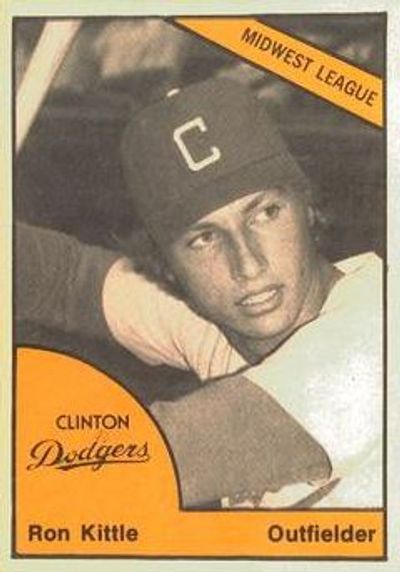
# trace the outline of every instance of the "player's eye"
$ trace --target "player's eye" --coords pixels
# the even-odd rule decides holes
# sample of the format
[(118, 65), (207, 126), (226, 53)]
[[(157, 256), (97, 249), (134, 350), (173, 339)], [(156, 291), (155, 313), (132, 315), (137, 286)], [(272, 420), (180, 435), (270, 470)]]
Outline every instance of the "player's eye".
[(274, 202), (263, 206), (259, 208), (252, 218), (252, 224), (262, 224), (267, 223), (274, 220), (279, 217), (282, 209), (282, 205), (278, 202)]
[(217, 235), (215, 231), (211, 230), (206, 230), (201, 232), (193, 237), (188, 241), (188, 246), (193, 249), (197, 250), (211, 246), (215, 243), (217, 239)]

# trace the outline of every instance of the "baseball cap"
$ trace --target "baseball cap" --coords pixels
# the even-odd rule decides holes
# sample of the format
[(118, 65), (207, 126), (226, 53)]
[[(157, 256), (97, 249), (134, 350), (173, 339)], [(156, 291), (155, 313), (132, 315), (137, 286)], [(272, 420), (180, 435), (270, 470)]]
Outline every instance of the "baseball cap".
[(281, 135), (268, 114), (265, 104), (246, 87), (231, 80), (221, 79), (211, 79), (185, 88), (174, 90), (162, 100), (147, 107), (132, 118), (124, 133), (122, 141), (122, 158), (128, 190), (134, 205), (146, 228), (158, 244), (165, 245), (177, 238), (186, 228), (207, 214), (247, 194), (276, 186), (289, 184), (298, 188), (308, 188), (309, 182), (287, 147)]

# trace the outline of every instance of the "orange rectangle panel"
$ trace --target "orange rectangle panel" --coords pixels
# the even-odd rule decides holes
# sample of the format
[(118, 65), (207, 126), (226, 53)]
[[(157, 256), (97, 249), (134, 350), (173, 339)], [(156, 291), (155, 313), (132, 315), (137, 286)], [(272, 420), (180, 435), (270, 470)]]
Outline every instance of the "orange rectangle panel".
[(251, 18), (179, 18), (175, 21), (181, 26), (214, 43), (236, 54), (249, 62), (273, 73), (288, 81), (377, 126), (383, 127), (383, 83), (382, 79), (307, 43)]

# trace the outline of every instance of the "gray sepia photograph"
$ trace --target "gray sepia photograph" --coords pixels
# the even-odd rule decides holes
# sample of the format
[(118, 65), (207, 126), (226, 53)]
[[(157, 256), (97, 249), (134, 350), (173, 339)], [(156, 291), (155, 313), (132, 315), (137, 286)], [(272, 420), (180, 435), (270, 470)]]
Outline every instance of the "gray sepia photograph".
[[(85, 18), (79, 20), (18, 17), (13, 22), (13, 57), (15, 144), (13, 179), (14, 237), (14, 344), (64, 352), (106, 372), (148, 409), (170, 445), (178, 475), (183, 507), (208, 510), (301, 508), (306, 509), (382, 508), (384, 504), (383, 449), (384, 358), (383, 354), (386, 181), (385, 131), (193, 34), (162, 18)], [(385, 77), (385, 16), (372, 14), (268, 15), (256, 19), (378, 76)]]

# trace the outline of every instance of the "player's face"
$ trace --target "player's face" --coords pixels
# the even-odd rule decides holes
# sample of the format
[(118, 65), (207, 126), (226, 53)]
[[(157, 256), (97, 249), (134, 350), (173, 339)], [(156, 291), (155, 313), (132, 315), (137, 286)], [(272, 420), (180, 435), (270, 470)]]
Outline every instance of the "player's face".
[(253, 339), (259, 340), (285, 337), (306, 319), (321, 280), (317, 254), (310, 233), (310, 212), (301, 193), (278, 189), (270, 189), (251, 194), (230, 203), (199, 220), (174, 242), (168, 254), (168, 259), (176, 278), (185, 292), (190, 303), (200, 314), (219, 325), (224, 331), (240, 340)]

